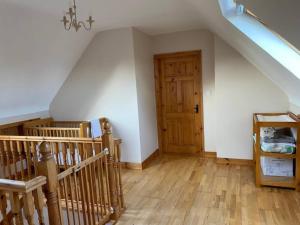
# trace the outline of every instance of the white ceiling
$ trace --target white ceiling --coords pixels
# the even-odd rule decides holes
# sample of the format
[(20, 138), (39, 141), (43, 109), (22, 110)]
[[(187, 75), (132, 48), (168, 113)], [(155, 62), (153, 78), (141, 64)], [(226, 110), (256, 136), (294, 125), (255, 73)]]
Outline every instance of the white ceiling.
[[(83, 0), (76, 0), (79, 15), (79, 19), (86, 20), (89, 15), (92, 15), (96, 21), (94, 25), (94, 30), (98, 32), (99, 31), (123, 27), (135, 27), (146, 33), (154, 35), (155, 34), (166, 33), (178, 31), (205, 28), (205, 24), (199, 18), (199, 14), (193, 6), (187, 3), (187, 0)], [(69, 6), (72, 0), (25, 0), (2, 0), (2, 1), (23, 9), (38, 13), (44, 13), (53, 15), (53, 22), (59, 23), (59, 21)]]
[(0, 40), (0, 118), (46, 110), (57, 92), (97, 31), (116, 28), (133, 26), (151, 35), (193, 29), (206, 28), (217, 34), (262, 71), (289, 95), (290, 100), (300, 104), (300, 92), (296, 90), (300, 85), (300, 81), (295, 81), (290, 74), (270, 56), (266, 54), (232, 26), (220, 13), (218, 0), (85, 0), (77, 1), (79, 12), (79, 17), (85, 19), (90, 13), (96, 20), (94, 32), (86, 32), (82, 31), (77, 33), (64, 31), (60, 22), (63, 12), (69, 5), (68, 0), (0, 0), (0, 27), (1, 31)]

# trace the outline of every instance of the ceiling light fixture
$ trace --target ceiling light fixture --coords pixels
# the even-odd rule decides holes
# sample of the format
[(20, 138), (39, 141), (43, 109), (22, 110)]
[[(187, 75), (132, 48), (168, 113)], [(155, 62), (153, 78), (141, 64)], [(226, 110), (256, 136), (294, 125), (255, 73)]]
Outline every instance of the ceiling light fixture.
[(60, 21), (63, 22), (65, 30), (69, 31), (72, 27), (76, 30), (76, 32), (82, 27), (84, 27), (85, 30), (90, 31), (92, 27), (92, 25), (95, 21), (93, 20), (92, 16), (89, 16), (89, 19), (85, 21), (90, 25), (86, 25), (86, 23), (82, 21), (78, 21), (77, 18), (77, 9), (75, 0), (73, 0), (73, 6), (69, 8), (68, 12), (64, 15), (62, 20)]

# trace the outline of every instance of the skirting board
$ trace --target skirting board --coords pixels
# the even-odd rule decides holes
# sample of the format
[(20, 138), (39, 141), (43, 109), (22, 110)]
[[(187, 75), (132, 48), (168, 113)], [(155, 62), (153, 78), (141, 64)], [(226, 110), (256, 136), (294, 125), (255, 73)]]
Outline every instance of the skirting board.
[(123, 169), (139, 170), (142, 170), (142, 164), (140, 163), (122, 162), (121, 161), (121, 165)]
[(216, 163), (218, 164), (229, 165), (243, 165), (252, 166), (254, 165), (254, 161), (253, 160), (239, 159), (223, 158), (218, 158), (216, 152), (204, 152), (205, 158), (212, 158), (216, 159)]
[(206, 158), (217, 158), (217, 156), (216, 152), (204, 152), (205, 159)]
[(146, 159), (141, 163), (136, 163), (124, 162), (120, 163), (122, 164), (122, 168), (130, 169), (135, 170), (142, 170), (146, 168), (151, 162), (159, 156), (159, 149), (156, 150)]
[(248, 166), (252, 166), (254, 165), (254, 161), (253, 160), (239, 159), (223, 158), (217, 158), (216, 162), (217, 164), (230, 165), (235, 165)]
[[(216, 163), (218, 164), (227, 165), (235, 165), (252, 166), (254, 165), (254, 161), (252, 160), (240, 159), (222, 158), (218, 158), (216, 152), (204, 152), (204, 156), (205, 158), (209, 158), (216, 159)], [(159, 150), (157, 149), (156, 151), (151, 154), (148, 158), (141, 163), (122, 162), (122, 168), (124, 168), (134, 170), (142, 170), (146, 168), (151, 162), (159, 156)]]

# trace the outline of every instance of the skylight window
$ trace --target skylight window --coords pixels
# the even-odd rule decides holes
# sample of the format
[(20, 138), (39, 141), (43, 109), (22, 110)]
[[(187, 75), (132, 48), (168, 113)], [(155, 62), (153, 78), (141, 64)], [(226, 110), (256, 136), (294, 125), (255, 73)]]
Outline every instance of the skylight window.
[(234, 0), (218, 0), (221, 7), (222, 13), (226, 19), (255, 43), (270, 55), (299, 79), (300, 79), (300, 55), (298, 50), (291, 45), (285, 40), (275, 32), (269, 28), (258, 18), (252, 13), (241, 5), (234, 2)]

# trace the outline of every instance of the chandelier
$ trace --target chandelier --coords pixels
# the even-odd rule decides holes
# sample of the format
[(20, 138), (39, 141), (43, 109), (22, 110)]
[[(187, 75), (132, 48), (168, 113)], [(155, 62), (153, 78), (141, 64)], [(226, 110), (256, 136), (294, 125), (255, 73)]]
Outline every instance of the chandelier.
[(69, 31), (72, 27), (76, 30), (76, 33), (82, 26), (85, 30), (90, 31), (92, 27), (92, 24), (95, 22), (90, 15), (88, 20), (86, 20), (86, 23), (82, 21), (78, 21), (77, 16), (77, 9), (75, 0), (73, 0), (73, 6), (69, 8), (69, 11), (64, 15), (62, 20), (60, 21), (63, 22), (65, 30)]

